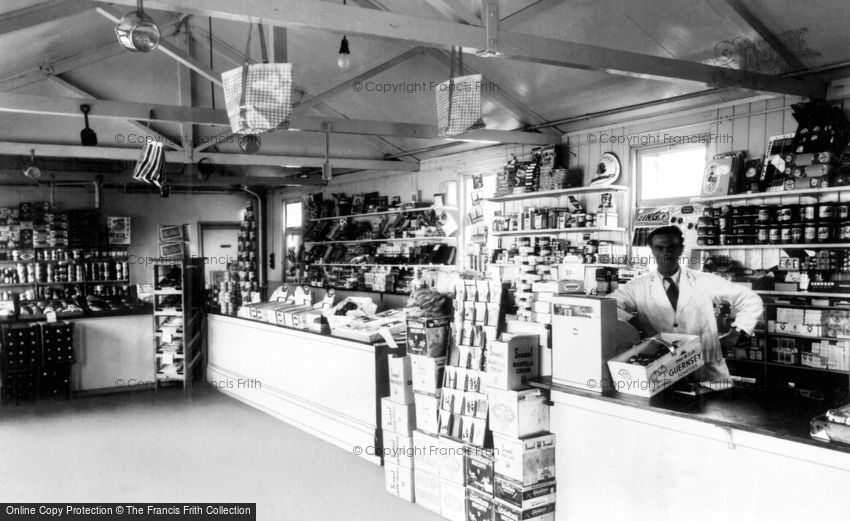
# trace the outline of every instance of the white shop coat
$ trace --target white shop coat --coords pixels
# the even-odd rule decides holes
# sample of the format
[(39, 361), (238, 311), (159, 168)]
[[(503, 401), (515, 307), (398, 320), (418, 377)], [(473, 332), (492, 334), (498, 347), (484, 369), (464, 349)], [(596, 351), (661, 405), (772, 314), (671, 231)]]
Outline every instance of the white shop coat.
[(681, 274), (678, 286), (679, 294), (676, 312), (672, 308), (663, 285), (663, 277), (655, 270), (637, 277), (620, 287), (609, 296), (617, 299), (621, 319), (627, 319), (636, 314), (646, 334), (669, 332), (700, 335), (706, 365), (695, 374), (700, 381), (728, 379), (729, 373), (721, 350), (713, 304), (728, 303), (736, 317), (733, 326), (751, 335), (763, 309), (762, 298), (751, 290), (710, 273), (697, 272), (680, 266)]

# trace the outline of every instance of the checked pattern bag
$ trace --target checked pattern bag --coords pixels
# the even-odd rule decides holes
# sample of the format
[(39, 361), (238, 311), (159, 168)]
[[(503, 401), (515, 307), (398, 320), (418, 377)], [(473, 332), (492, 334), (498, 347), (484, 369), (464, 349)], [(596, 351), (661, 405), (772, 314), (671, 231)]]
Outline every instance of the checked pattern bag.
[(249, 64), (224, 72), (222, 78), (226, 107), (232, 131), (238, 134), (258, 134), (288, 126), (292, 108), (292, 63), (260, 63)]
[(436, 93), (437, 116), (439, 136), (454, 136), (486, 126), (481, 117), (481, 90), (482, 74), (471, 75), (454, 77), (438, 85)]

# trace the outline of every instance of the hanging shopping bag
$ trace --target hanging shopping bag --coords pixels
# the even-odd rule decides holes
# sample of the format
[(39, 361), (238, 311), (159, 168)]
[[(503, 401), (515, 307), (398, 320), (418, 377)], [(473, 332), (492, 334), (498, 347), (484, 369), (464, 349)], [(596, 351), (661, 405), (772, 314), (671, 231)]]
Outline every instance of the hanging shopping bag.
[(249, 28), (248, 40), (245, 53), (245, 62), (243, 66), (224, 72), (222, 78), (225, 102), (232, 131), (238, 134), (258, 134), (288, 126), (292, 107), (292, 63), (268, 63), (267, 51), (261, 24), (258, 23), (263, 64), (249, 64), (249, 58), (252, 24)]
[[(478, 74), (463, 76), (456, 76), (455, 64), (456, 60), (456, 52), (453, 47), (451, 57), (451, 68), (450, 79), (437, 85), (436, 98), (438, 127), (440, 136), (454, 136), (486, 126), (481, 117), (481, 89), (482, 76)], [(458, 58), (458, 69), (462, 72), (462, 51)]]

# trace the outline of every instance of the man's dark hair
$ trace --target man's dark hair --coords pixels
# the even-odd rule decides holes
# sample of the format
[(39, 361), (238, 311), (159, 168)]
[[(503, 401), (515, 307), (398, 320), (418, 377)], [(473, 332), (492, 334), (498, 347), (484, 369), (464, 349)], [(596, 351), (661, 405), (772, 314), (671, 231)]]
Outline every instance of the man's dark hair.
[(665, 235), (677, 237), (680, 245), (684, 245), (684, 237), (682, 232), (680, 228), (676, 226), (670, 225), (654, 228), (649, 234), (647, 241), (647, 245), (651, 247), (653, 238), (657, 236)]

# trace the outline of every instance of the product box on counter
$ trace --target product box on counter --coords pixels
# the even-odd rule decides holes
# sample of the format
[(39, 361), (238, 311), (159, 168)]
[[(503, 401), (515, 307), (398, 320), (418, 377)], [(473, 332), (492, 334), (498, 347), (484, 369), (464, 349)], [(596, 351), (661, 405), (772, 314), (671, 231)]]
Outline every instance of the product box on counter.
[(439, 412), (442, 399), (439, 392), (435, 395), (418, 393), (414, 393), (416, 428), (428, 432), (435, 433), (439, 433)]
[(418, 466), (414, 466), (414, 479), (415, 499), (416, 503), (424, 508), (437, 514), (441, 514), (441, 481), (438, 475), (421, 470)]
[[(535, 335), (515, 335), (506, 340), (491, 343), (489, 355), (487, 359), (486, 385), (493, 388), (509, 390), (518, 390), (528, 387), (527, 380), (539, 376), (537, 363), (539, 338)], [(504, 340), (508, 335), (503, 335)]]
[[(694, 372), (704, 365), (704, 360), (700, 338), (694, 335), (667, 333), (660, 333), (644, 340), (635, 346), (612, 358), (607, 363), (615, 389), (619, 392), (645, 397), (651, 397), (669, 387), (682, 378)], [(668, 344), (676, 343), (676, 353), (668, 353), (645, 366), (628, 362), (635, 355), (656, 353), (659, 348), (658, 340)]]
[(385, 462), (384, 468), (385, 474), (385, 487), (388, 492), (400, 498), (410, 502), (414, 502), (414, 483), (413, 468), (405, 467)]
[(477, 490), (486, 494), (492, 495), (494, 492), (494, 461), (493, 452), (489, 450), (472, 449), (465, 455), (465, 469), (466, 479), (465, 484), (468, 488)]
[(404, 356), (400, 357), (392, 355), (388, 355), (388, 366), (390, 397), (394, 402), (408, 404), (414, 401), (412, 381), (411, 364), (411, 360), (409, 356)]
[(407, 348), (408, 354), (415, 355), (423, 355), (431, 357), (441, 357), (446, 355), (449, 333), (449, 328), (450, 316), (436, 318), (411, 316), (407, 318)]
[(531, 485), (523, 485), (520, 481), (498, 474), (494, 475), (494, 495), (496, 499), (522, 510), (525, 510), (556, 502), (556, 482), (554, 478), (543, 480)]
[(414, 403), (405, 404), (398, 403), (387, 397), (381, 398), (381, 423), (382, 429), (396, 433), (406, 435), (410, 435), (415, 427)]
[(493, 496), (482, 493), (473, 489), (467, 489), (466, 512), (467, 514), (466, 521), (492, 521), (493, 517)]
[(549, 408), (546, 397), (541, 389), (531, 389), (516, 391), (489, 388), (486, 390), (489, 401), (489, 412), (490, 428), (494, 433), (515, 438), (520, 438), (549, 431)]
[(441, 499), (440, 504), (440, 516), (451, 521), (467, 521), (466, 514), (466, 491), (465, 486), (441, 479), (440, 490)]
[(494, 521), (555, 521), (555, 504), (553, 503), (527, 509), (522, 509), (496, 499), (494, 501)]
[(511, 479), (515, 480), (523, 485), (532, 485), (541, 481), (555, 478), (555, 434), (544, 434), (542, 435), (519, 439), (497, 435), (493, 435), (494, 453), (494, 472)]
[(411, 378), (413, 391), (421, 393), (436, 394), (442, 386), (444, 370), (446, 365), (446, 356), (430, 357), (422, 355), (409, 355), (411, 363)]

